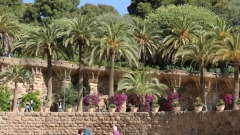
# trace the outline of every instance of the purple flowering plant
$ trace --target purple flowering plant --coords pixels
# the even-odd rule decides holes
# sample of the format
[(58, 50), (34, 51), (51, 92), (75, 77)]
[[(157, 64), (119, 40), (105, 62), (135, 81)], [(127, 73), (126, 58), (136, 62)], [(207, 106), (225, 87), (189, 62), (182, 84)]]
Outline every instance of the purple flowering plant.
[(172, 107), (173, 102), (177, 100), (178, 102), (180, 99), (180, 97), (178, 93), (177, 93), (171, 92), (173, 93), (169, 93), (168, 97), (167, 108), (168, 111), (172, 111), (173, 109), (173, 105)]
[(115, 94), (113, 98), (113, 100), (114, 104), (118, 107), (115, 109), (119, 112), (120, 110), (121, 112), (122, 106), (124, 103), (128, 98), (126, 94), (124, 93), (120, 93), (122, 94)]
[(232, 94), (228, 94), (224, 96), (224, 101), (227, 105), (231, 105), (233, 102), (233, 95)]
[(94, 105), (95, 106), (100, 102), (99, 95), (86, 95), (83, 100), (83, 103), (88, 106), (90, 105)]
[(156, 99), (155, 98), (155, 97), (151, 95), (145, 95), (145, 112), (150, 112), (150, 102)]

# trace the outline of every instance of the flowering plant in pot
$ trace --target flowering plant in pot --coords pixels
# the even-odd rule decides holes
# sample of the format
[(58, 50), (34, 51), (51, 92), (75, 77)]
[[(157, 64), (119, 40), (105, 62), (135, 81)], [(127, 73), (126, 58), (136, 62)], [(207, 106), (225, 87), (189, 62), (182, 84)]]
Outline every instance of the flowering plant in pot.
[(240, 98), (238, 98), (238, 100), (236, 102), (237, 105), (240, 110)]
[(131, 112), (137, 112), (138, 108), (136, 105), (132, 105), (131, 108)]
[(109, 112), (115, 112), (117, 107), (115, 104), (111, 104), (107, 107), (109, 107)]
[(227, 110), (231, 110), (233, 105), (233, 95), (232, 94), (229, 94), (225, 95), (223, 99), (225, 103), (225, 109)]
[(89, 105), (88, 108), (88, 112), (94, 112), (95, 110), (95, 105)]
[(181, 110), (180, 104), (178, 100), (176, 98), (172, 104), (174, 112), (177, 112)]
[(121, 111), (125, 112), (127, 110), (122, 110), (122, 107), (128, 98), (128, 96), (124, 93), (120, 93), (122, 94), (115, 94), (113, 98), (113, 102), (115, 106), (116, 104), (116, 111), (120, 112)]
[(225, 107), (225, 101), (224, 103), (223, 99), (219, 99), (219, 100), (216, 106), (218, 112), (219, 111), (223, 111)]
[(158, 112), (160, 107), (160, 105), (159, 105), (157, 100), (153, 100), (152, 103), (152, 112)]
[(65, 109), (67, 113), (68, 112), (72, 112), (72, 105), (68, 104), (65, 108), (67, 109)]
[(26, 104), (23, 102), (22, 101), (19, 105), (19, 112), (24, 112), (25, 110)]
[(202, 111), (203, 105), (203, 104), (200, 97), (197, 97), (194, 104), (193, 104), (195, 108), (196, 112), (198, 112)]

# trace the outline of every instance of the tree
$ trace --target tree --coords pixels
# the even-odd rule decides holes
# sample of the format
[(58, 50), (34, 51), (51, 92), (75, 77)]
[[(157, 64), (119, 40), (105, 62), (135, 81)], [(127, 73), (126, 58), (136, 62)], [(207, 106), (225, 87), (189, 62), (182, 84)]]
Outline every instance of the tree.
[(97, 61), (98, 62), (109, 56), (110, 56), (111, 62), (110, 76), (109, 89), (109, 99), (111, 103), (113, 98), (114, 92), (114, 69), (115, 57), (117, 56), (124, 59), (128, 62), (129, 66), (132, 66), (134, 61), (134, 65), (138, 66), (138, 58), (139, 58), (137, 45), (127, 36), (128, 31), (123, 27), (126, 26), (122, 23), (119, 23), (115, 24), (111, 21), (108, 22), (110, 23), (102, 22), (100, 23), (98, 29), (96, 29), (96, 37), (100, 43), (98, 43), (94, 46), (92, 50), (90, 62), (88, 63), (92, 64), (96, 62)]
[(239, 29), (238, 31), (234, 31), (232, 32), (230, 37), (225, 39), (224, 42), (224, 44), (215, 44), (211, 49), (212, 51), (209, 57), (209, 60), (212, 60), (213, 63), (215, 63), (219, 61), (230, 61), (234, 63), (234, 83), (233, 100), (233, 110), (237, 110), (238, 108), (236, 104), (236, 102), (239, 97), (239, 70), (240, 52), (240, 36)]
[(133, 19), (133, 36), (135, 40), (136, 40), (138, 45), (140, 49), (140, 52), (141, 62), (144, 63), (145, 66), (146, 62), (146, 61), (149, 56), (155, 59), (155, 53), (158, 47), (158, 40), (160, 40), (160, 33), (159, 31), (155, 29), (155, 27), (153, 23), (148, 22), (148, 20), (144, 19), (144, 20), (135, 18), (137, 19)]
[(77, 110), (78, 112), (82, 112), (83, 92), (83, 77), (84, 59), (84, 46), (87, 45), (87, 46), (90, 45), (90, 40), (92, 36), (92, 34), (91, 29), (93, 20), (89, 20), (85, 17), (81, 15), (75, 20), (68, 20), (69, 24), (71, 25), (68, 31), (67, 32), (68, 37), (65, 42), (65, 45), (68, 46), (70, 45), (68, 44), (72, 44), (79, 48), (79, 71), (78, 90), (78, 97)]
[(171, 30), (170, 34), (166, 36), (163, 40), (163, 44), (164, 45), (160, 46), (159, 51), (162, 52), (162, 57), (166, 57), (167, 59), (171, 59), (174, 55), (176, 53), (177, 49), (184, 45), (189, 44), (193, 38), (196, 34), (197, 30), (199, 30), (200, 26), (196, 25), (192, 20), (188, 20), (187, 17), (182, 17), (184, 18), (180, 18), (171, 24)]
[(5, 47), (9, 52), (11, 48), (10, 47), (10, 39), (14, 38), (18, 38), (19, 37), (20, 27), (14, 22), (9, 19), (6, 15), (2, 15), (1, 17), (0, 15), (0, 37), (3, 51), (4, 49), (5, 51)]
[(157, 99), (157, 97), (162, 97), (160, 96), (166, 97), (167, 93), (167, 88), (169, 88), (165, 85), (158, 82), (160, 81), (156, 78), (154, 78), (150, 75), (149, 75), (145, 72), (130, 72), (123, 75), (121, 80), (118, 83), (118, 91), (121, 92), (125, 92), (129, 94), (135, 94), (140, 96), (140, 107), (141, 111), (144, 111), (145, 100), (145, 96), (147, 95), (151, 95), (155, 96), (155, 99)]
[(62, 41), (63, 40), (62, 38), (64, 34), (62, 29), (54, 25), (50, 25), (50, 26), (45, 27), (40, 30), (36, 31), (31, 31), (27, 37), (20, 40), (16, 48), (15, 49), (22, 47), (24, 48), (24, 54), (30, 56), (42, 56), (43, 59), (47, 54), (47, 65), (48, 69), (47, 86), (47, 98), (49, 106), (51, 102), (52, 90), (52, 58), (56, 58), (60, 56), (58, 55), (71, 57), (72, 55), (71, 48), (65, 48)]
[(30, 82), (32, 79), (31, 73), (21, 65), (12, 65), (12, 67), (10, 68), (6, 68), (4, 69), (2, 75), (1, 73), (0, 78), (2, 82), (2, 84), (6, 84), (7, 82), (12, 81), (15, 83), (15, 87), (13, 97), (14, 97), (13, 100), (13, 112), (16, 112), (17, 111), (16, 106), (17, 108), (18, 91), (18, 83), (23, 83)]
[(179, 58), (182, 62), (183, 65), (186, 61), (192, 61), (192, 63), (194, 62), (199, 65), (200, 75), (199, 79), (200, 81), (200, 85), (201, 99), (204, 105), (206, 105), (205, 92), (205, 87), (204, 72), (204, 68), (207, 64), (209, 49), (213, 43), (214, 39), (212, 33), (204, 32), (206, 31), (202, 31), (198, 33), (196, 38), (194, 38), (195, 40), (194, 39), (191, 43), (180, 47), (174, 57), (175, 62), (179, 60)]

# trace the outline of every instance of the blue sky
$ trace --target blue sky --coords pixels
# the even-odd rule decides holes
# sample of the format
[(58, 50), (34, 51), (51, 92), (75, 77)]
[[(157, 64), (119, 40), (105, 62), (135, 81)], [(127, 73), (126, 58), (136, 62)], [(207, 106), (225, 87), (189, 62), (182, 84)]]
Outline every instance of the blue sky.
[[(131, 1), (132, 0), (80, 0), (80, 6), (81, 6), (87, 3), (96, 4), (94, 5), (101, 4), (105, 4), (113, 6), (121, 15), (126, 14), (128, 13), (127, 8), (130, 5)], [(22, 0), (26, 3), (31, 3), (29, 2), (33, 3), (35, 1), (33, 0)]]

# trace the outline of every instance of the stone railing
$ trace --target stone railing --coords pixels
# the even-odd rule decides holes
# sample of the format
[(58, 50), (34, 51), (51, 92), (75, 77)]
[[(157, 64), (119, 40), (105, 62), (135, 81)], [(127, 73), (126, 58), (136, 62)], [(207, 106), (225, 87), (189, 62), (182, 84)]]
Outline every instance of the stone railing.
[(239, 119), (240, 111), (225, 111), (223, 112), (202, 112), (198, 113), (192, 112), (181, 112), (177, 113), (171, 112), (147, 113), (100, 113), (102, 112), (94, 113), (67, 113), (63, 112), (59, 113), (40, 113), (36, 112), (32, 113), (20, 113), (0, 112), (0, 133), (5, 135), (9, 134), (14, 135), (24, 134), (39, 135), (73, 135), (77, 134), (78, 129), (80, 129), (84, 123), (88, 124), (91, 130), (93, 135), (106, 135), (112, 130), (111, 127), (116, 124), (121, 134), (122, 135), (194, 135), (192, 134), (205, 135), (221, 134), (230, 135), (239, 135), (240, 133), (239, 127), (240, 123)]

